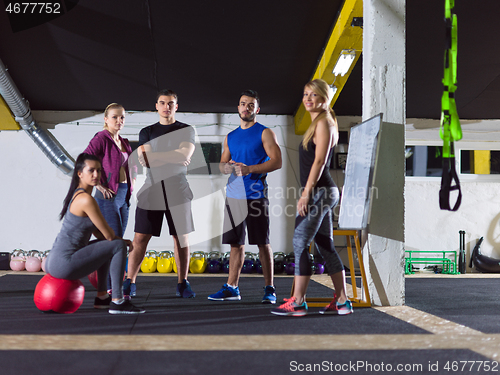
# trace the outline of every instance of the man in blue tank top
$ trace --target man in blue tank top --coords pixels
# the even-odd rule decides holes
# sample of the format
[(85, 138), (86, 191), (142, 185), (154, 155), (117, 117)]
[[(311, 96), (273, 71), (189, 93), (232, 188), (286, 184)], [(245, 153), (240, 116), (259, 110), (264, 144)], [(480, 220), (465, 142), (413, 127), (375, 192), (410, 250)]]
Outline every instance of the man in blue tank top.
[(259, 255), (265, 280), (265, 292), (262, 303), (276, 304), (276, 297), (273, 279), (274, 275), (273, 253), (269, 241), (269, 215), (266, 177), (268, 173), (281, 168), (282, 164), (281, 153), (276, 137), (273, 131), (257, 122), (255, 118), (260, 109), (260, 102), (257, 92), (248, 89), (241, 94), (238, 107), (240, 119), (240, 127), (229, 133), (225, 139), (223, 152), (221, 158), (220, 169), (223, 174), (229, 174), (226, 192), (226, 206), (224, 218), (224, 231), (222, 243), (231, 245), (228, 282), (217, 293), (210, 295), (207, 299), (219, 301), (241, 299), (238, 283), (245, 256), (244, 248), (246, 232), (248, 229), (248, 242), (253, 245), (257, 245), (259, 249)]

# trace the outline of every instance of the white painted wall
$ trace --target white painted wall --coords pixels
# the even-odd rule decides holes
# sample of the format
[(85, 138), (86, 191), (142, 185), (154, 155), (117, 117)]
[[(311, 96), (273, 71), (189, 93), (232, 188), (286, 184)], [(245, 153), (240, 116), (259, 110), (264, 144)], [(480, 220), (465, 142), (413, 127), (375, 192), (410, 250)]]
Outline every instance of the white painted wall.
[[(0, 252), (9, 252), (16, 248), (45, 250), (50, 249), (61, 224), (57, 219), (70, 179), (54, 166), (23, 131), (0, 131), (0, 169), (1, 173), (0, 196)], [(484, 254), (500, 258), (500, 176), (461, 176), (463, 202), (458, 212), (454, 213), (440, 210), (438, 204), (439, 178), (406, 178), (405, 216), (406, 220), (405, 250), (459, 250), (459, 230), (465, 230), (468, 254), (480, 236), (485, 238), (481, 248)], [(269, 178), (271, 207), (276, 214), (271, 219), (271, 242), (274, 251), (291, 252), (294, 218), (279, 213), (288, 205), (296, 206), (294, 197), (286, 198), (284, 187), (298, 187), (298, 145), (301, 137), (294, 134), (291, 116), (260, 116), (259, 120), (264, 124), (271, 127), (276, 134), (283, 154), (283, 169), (270, 173)], [(76, 113), (34, 112), (39, 124), (52, 132), (69, 153), (75, 156), (85, 148), (91, 138), (102, 127), (102, 114), (83, 112)], [(193, 114), (178, 113), (178, 119), (196, 126), (200, 141), (213, 141), (222, 140), (226, 134), (238, 125), (237, 115)], [(457, 147), (500, 149), (500, 121), (470, 121), (461, 121), (465, 139), (456, 143)], [(406, 130), (407, 144), (440, 144), (438, 123), (434, 120), (408, 119)], [(139, 129), (158, 120), (155, 113), (129, 113), (123, 135), (132, 140), (137, 140)], [(172, 249), (172, 242), (165, 232), (160, 238), (151, 240), (151, 249)], [(194, 250), (229, 250), (221, 246), (219, 238), (192, 246)], [(339, 128), (345, 130), (361, 121), (360, 117), (339, 117)], [(216, 224), (213, 214), (194, 212), (198, 229), (205, 219)], [(132, 207), (126, 237), (133, 238), (134, 207)], [(343, 183), (343, 172), (332, 170), (334, 179), (340, 187)], [(197, 181), (195, 177), (190, 177), (191, 185), (196, 194), (197, 186), (207, 181)], [(226, 181), (223, 177), (210, 182), (222, 187)], [(341, 245), (342, 239), (336, 238), (336, 242)], [(256, 252), (250, 246), (249, 251)]]
[[(439, 192), (441, 179), (428, 177), (406, 177), (406, 195), (405, 218), (406, 222), (405, 245), (405, 250), (459, 250), (459, 231), (463, 229), (466, 233), (466, 244), (467, 260), (479, 237), (485, 237), (481, 247), (482, 253), (500, 259), (500, 175), (459, 175), (463, 197), (460, 209), (456, 212), (444, 211), (439, 208)], [(456, 155), (460, 155), (460, 149), (477, 150), (483, 149), (500, 150), (500, 120), (461, 120), (463, 135), (463, 139), (455, 143)], [(443, 145), (439, 136), (439, 121), (435, 120), (415, 119), (407, 119), (406, 140), (406, 145)], [(453, 205), (457, 197), (452, 195), (451, 201)]]
[[(3, 177), (0, 186), (1, 211), (0, 220), (0, 252), (9, 252), (16, 248), (45, 250), (50, 249), (61, 225), (57, 215), (62, 207), (62, 201), (69, 187), (70, 177), (65, 175), (54, 166), (23, 131), (0, 131), (0, 158), (3, 162), (0, 168)], [(258, 120), (275, 132), (282, 151), (283, 161), (282, 169), (269, 174), (271, 221), (271, 244), (274, 251), (292, 252), (292, 236), (294, 224), (296, 193), (298, 186), (298, 147), (301, 137), (294, 134), (293, 119), (289, 116), (269, 116), (259, 115)], [(213, 238), (213, 233), (222, 227), (223, 201), (220, 190), (224, 188), (228, 176), (212, 176), (190, 175), (188, 179), (194, 194), (193, 209), (196, 231), (191, 237), (192, 251), (230, 250), (222, 246), (220, 236)], [(35, 112), (34, 116), (41, 127), (49, 129), (63, 147), (75, 158), (86, 146), (95, 133), (102, 129), (103, 113), (81, 112)], [(196, 129), (201, 142), (223, 142), (225, 135), (239, 125), (239, 117), (234, 115), (177, 113), (177, 120), (193, 125)], [(140, 129), (157, 121), (156, 112), (142, 113), (128, 113), (125, 127), (121, 134), (132, 141), (137, 140)], [(161, 237), (152, 239), (148, 248), (158, 250), (173, 250), (173, 244), (165, 223)], [(133, 198), (125, 238), (133, 238), (135, 203)], [(207, 191), (218, 193), (220, 200), (206, 199)], [(145, 176), (139, 176), (136, 187), (137, 192), (144, 181)], [(247, 251), (257, 252), (256, 246), (249, 246)]]

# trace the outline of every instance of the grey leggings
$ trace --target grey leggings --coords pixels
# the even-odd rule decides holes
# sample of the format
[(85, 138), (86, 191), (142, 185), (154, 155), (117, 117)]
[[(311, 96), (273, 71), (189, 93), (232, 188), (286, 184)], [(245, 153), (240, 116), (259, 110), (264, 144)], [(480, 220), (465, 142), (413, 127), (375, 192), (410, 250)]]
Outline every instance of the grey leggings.
[(295, 260), (295, 275), (310, 276), (312, 273), (312, 264), (309, 254), (309, 247), (313, 239), (326, 264), (329, 275), (337, 273), (343, 270), (343, 264), (335, 249), (333, 238), (333, 225), (332, 221), (333, 209), (337, 204), (339, 200), (339, 192), (337, 187), (322, 187), (315, 189), (309, 203), (307, 215), (304, 217), (297, 215), (293, 240)]
[(127, 248), (125, 242), (121, 239), (116, 239), (111, 241), (105, 240), (96, 240), (92, 241), (86, 246), (71, 253), (60, 253), (54, 249), (49, 253), (47, 261), (46, 268), (49, 274), (56, 278), (74, 280), (82, 278), (88, 275), (97, 269), (98, 275), (97, 291), (106, 291), (107, 287), (108, 269), (111, 276), (112, 296), (114, 299), (123, 297), (122, 287), (126, 260)]

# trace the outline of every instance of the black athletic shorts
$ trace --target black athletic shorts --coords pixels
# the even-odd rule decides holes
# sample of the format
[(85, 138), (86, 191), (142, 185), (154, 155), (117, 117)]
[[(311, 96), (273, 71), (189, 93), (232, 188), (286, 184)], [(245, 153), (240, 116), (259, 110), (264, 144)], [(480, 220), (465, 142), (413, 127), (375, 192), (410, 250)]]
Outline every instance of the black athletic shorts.
[(246, 230), (248, 229), (248, 243), (252, 245), (260, 245), (269, 244), (269, 202), (267, 198), (254, 199), (252, 200), (226, 198), (226, 207), (224, 213), (224, 231), (222, 239), (222, 244), (232, 244), (245, 245)]
[(176, 206), (171, 209), (163, 211), (147, 210), (137, 207), (135, 217), (135, 233), (150, 234), (156, 237), (160, 236), (164, 216), (165, 216), (169, 227), (169, 233), (173, 236), (188, 234), (194, 231), (194, 224), (191, 209), (191, 203), (190, 201), (180, 205)]

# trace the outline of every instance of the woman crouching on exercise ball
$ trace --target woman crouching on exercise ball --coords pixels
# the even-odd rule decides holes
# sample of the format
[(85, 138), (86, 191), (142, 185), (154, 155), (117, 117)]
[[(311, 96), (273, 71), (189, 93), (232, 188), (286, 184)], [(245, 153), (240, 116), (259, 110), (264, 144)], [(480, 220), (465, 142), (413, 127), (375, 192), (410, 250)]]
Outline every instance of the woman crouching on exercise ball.
[(312, 121), (302, 140), (299, 150), (300, 180), (303, 190), (297, 205), (297, 214), (293, 241), (295, 260), (294, 293), (290, 299), (285, 299), (286, 303), (272, 310), (273, 314), (280, 315), (303, 316), (307, 314), (308, 307), (305, 300), (305, 296), (312, 272), (312, 266), (309, 251), (310, 244), (314, 240), (322, 256), (326, 263), (326, 267), (334, 285), (335, 293), (333, 300), (328, 306), (319, 312), (323, 314), (347, 315), (353, 312), (352, 306), (346, 295), (345, 276), (342, 262), (335, 249), (333, 241), (333, 209), (339, 201), (339, 192), (329, 172), (329, 167), (334, 147), (338, 140), (338, 127), (334, 112), (330, 106), (333, 95), (333, 91), (326, 82), (320, 79), (316, 79), (305, 85), (303, 96), (303, 104), (310, 115)]
[[(68, 194), (64, 200), (63, 208), (60, 214), (60, 219), (64, 219), (61, 230), (56, 239), (47, 259), (46, 268), (48, 273), (56, 278), (74, 280), (82, 278), (97, 270), (98, 276), (97, 296), (93, 307), (99, 309), (109, 308), (109, 314), (136, 314), (146, 312), (123, 298), (122, 286), (128, 246), (132, 252), (132, 242), (116, 236), (103, 217), (95, 200), (91, 195), (94, 186), (98, 185), (101, 177), (101, 163), (98, 157), (83, 152), (77, 158)], [(108, 269), (111, 276), (112, 290), (112, 297), (106, 292)], [(93, 233), (97, 240), (89, 241)]]

